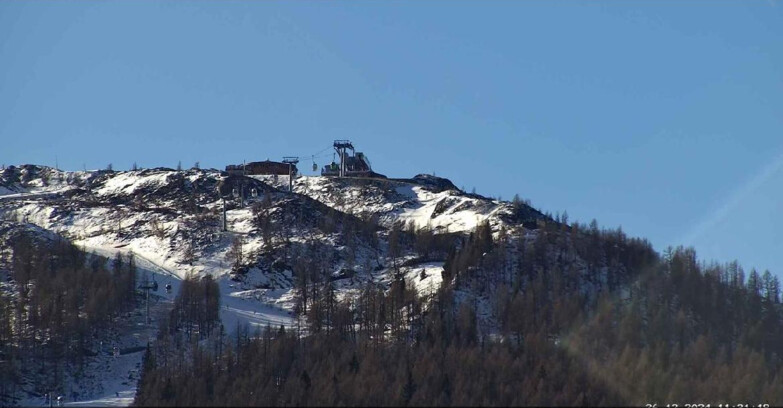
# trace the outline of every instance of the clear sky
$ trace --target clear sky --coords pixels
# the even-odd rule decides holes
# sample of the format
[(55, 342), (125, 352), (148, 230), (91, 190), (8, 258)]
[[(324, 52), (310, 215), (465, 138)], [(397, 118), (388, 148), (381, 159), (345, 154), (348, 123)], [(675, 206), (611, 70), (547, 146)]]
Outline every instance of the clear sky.
[(355, 2), (273, 1), (0, 1), (0, 162), (7, 164), (37, 163), (75, 170), (83, 167), (127, 169), (135, 162), (144, 167), (183, 165), (222, 168), (225, 164), (301, 155), (304, 174), (312, 174), (310, 155), (327, 152), (314, 160), (320, 166), (331, 160), (330, 147), (333, 139), (349, 139), (369, 156), (376, 171), (399, 178), (427, 172), (450, 178), (457, 186), (509, 200), (516, 192), (544, 211), (567, 211), (572, 220), (622, 228), (631, 235), (648, 237), (659, 251), (669, 245), (694, 245), (700, 256), (783, 273), (783, 4), (780, 0), (604, 2), (484, 1), (375, 1)]

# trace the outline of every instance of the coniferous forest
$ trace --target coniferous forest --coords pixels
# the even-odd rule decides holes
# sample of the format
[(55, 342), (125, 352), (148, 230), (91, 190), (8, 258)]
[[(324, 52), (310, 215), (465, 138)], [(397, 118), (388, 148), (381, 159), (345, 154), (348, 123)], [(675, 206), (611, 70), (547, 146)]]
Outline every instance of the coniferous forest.
[[(297, 283), (301, 287), (298, 311), (307, 317), (304, 327), (226, 328), (210, 320), (174, 311), (146, 352), (135, 404), (140, 405), (313, 405), (394, 406), (563, 405), (600, 406), (663, 404), (782, 404), (783, 400), (783, 334), (779, 280), (769, 272), (745, 271), (737, 264), (719, 265), (699, 261), (693, 249), (671, 248), (658, 255), (646, 240), (626, 237), (621, 230), (600, 230), (595, 222), (589, 225), (541, 222), (533, 235), (521, 230), (514, 235), (502, 230), (494, 238), (487, 224), (479, 225), (470, 236), (439, 244), (428, 230), (400, 225), (390, 233), (390, 247), (412, 247), (422, 256), (445, 258), (443, 286), (433, 293), (419, 294), (398, 274), (387, 290), (368, 283), (356, 295), (337, 299), (331, 279), (318, 276), (313, 265), (298, 268)], [(190, 284), (192, 293), (208, 293), (210, 280)], [(203, 300), (201, 308), (207, 317), (218, 306)]]
[(286, 406), (504, 407), (559, 406), (673, 408), (783, 408), (783, 0), (673, 1), (365, 1), (26, 1), (0, 0), (0, 407)]
[[(422, 294), (401, 274), (396, 274), (388, 287), (366, 282), (356, 294), (338, 298), (333, 283), (311, 255), (303, 254), (294, 270), (301, 327), (224, 327), (219, 318), (220, 296), (218, 285), (210, 276), (184, 278), (169, 314), (159, 322), (158, 338), (146, 348), (135, 405), (458, 405), (574, 405), (603, 406), (660, 404), (778, 404), (783, 402), (783, 331), (779, 280), (769, 272), (745, 271), (735, 263), (722, 265), (699, 262), (693, 249), (671, 248), (658, 255), (646, 240), (626, 237), (621, 230), (600, 230), (596, 224), (542, 222), (532, 231), (492, 234), (489, 225), (481, 224), (468, 236), (437, 237), (427, 230), (399, 224), (389, 231), (390, 253), (408, 248), (421, 258), (445, 260), (442, 287)], [(15, 237), (5, 260), (10, 266), (10, 278), (20, 290), (16, 297), (3, 293), (0, 314), (0, 394), (14, 395), (24, 375), (37, 375), (42, 391), (60, 386), (65, 375), (84, 376), (84, 360), (94, 354), (96, 335), (123, 314), (137, 307), (135, 260), (117, 255), (113, 260), (86, 254), (62, 238), (44, 240), (24, 233)]]
[(0, 254), (0, 261), (11, 269), (7, 279), (18, 291), (0, 290), (0, 395), (1, 399), (19, 395), (25, 378), (34, 378), (35, 391), (42, 394), (54, 390), (62, 391), (66, 375), (77, 379), (86, 375), (86, 359), (97, 354), (102, 333), (111, 327), (117, 318), (135, 309), (137, 305), (136, 286), (136, 268), (133, 256), (125, 257), (118, 254), (112, 261), (94, 254), (87, 254), (63, 238), (44, 239), (27, 231), (20, 231), (10, 241), (9, 250)]

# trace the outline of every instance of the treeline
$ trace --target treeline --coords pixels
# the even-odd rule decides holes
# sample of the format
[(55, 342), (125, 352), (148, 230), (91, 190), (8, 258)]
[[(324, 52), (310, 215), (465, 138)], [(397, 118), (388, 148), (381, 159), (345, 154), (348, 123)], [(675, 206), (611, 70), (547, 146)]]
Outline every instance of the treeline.
[(77, 377), (83, 375), (86, 357), (95, 354), (94, 349), (97, 333), (110, 327), (115, 317), (134, 308), (136, 304), (135, 291), (136, 263), (132, 255), (126, 259), (119, 255), (108, 269), (106, 258), (88, 255), (69, 242), (60, 238), (50, 241), (37, 238), (27, 233), (22, 233), (11, 240), (10, 280), (5, 290), (0, 290), (0, 401), (10, 401), (18, 395), (23, 380), (29, 373), (39, 379), (33, 382), (34, 392), (61, 391), (65, 374), (69, 373)]
[[(209, 337), (220, 324), (219, 310), (220, 304), (220, 293), (218, 284), (209, 274), (199, 279), (192, 274), (188, 274), (185, 279), (181, 281), (180, 289), (174, 301), (174, 305), (170, 311), (168, 319), (164, 321), (163, 327), (171, 335), (181, 332), (188, 341), (194, 339), (201, 340)], [(194, 334), (199, 335), (194, 338)]]
[[(141, 395), (152, 393), (166, 397), (175, 391), (173, 386), (182, 387), (179, 392), (192, 395), (202, 395), (202, 391), (213, 389), (214, 376), (208, 373), (214, 365), (219, 363), (218, 356), (231, 352), (223, 349), (229, 345), (224, 328), (219, 319), (220, 297), (218, 283), (209, 275), (199, 278), (190, 273), (182, 281), (172, 309), (159, 323), (159, 332), (153, 346), (148, 343), (143, 362), (142, 375), (137, 386), (137, 402)], [(174, 384), (168, 376), (172, 373), (191, 373), (197, 370), (207, 377), (201, 378), (194, 378), (187, 382)], [(189, 387), (208, 387), (203, 390)], [(191, 405), (205, 405), (203, 401)]]
[(443, 288), (427, 303), (406, 288), (403, 282), (388, 292), (367, 286), (355, 301), (337, 301), (332, 312), (326, 312), (319, 323), (311, 323), (307, 336), (293, 330), (267, 328), (251, 337), (248, 329), (240, 329), (231, 337), (216, 335), (207, 342), (192, 342), (176, 350), (152, 347), (145, 356), (144, 370), (135, 401), (136, 405), (196, 406), (201, 405), (268, 406), (275, 405), (341, 405), (364, 406), (397, 405), (537, 405), (549, 403), (568, 405), (616, 405), (622, 401), (619, 395), (586, 371), (580, 361), (542, 338), (532, 337), (521, 347), (480, 337), (476, 329), (476, 313), (466, 304), (458, 307), (452, 289)]
[(666, 252), (661, 262), (634, 282), (627, 297), (621, 300), (606, 296), (600, 300), (595, 313), (585, 322), (573, 330), (566, 342), (568, 349), (585, 359), (586, 365), (602, 370), (606, 379), (623, 392), (631, 403), (642, 404), (650, 401), (734, 403), (745, 401), (752, 405), (765, 403), (775, 406), (783, 404), (783, 329), (778, 279), (767, 272), (760, 275), (753, 269), (748, 275), (735, 263), (720, 266), (699, 264), (692, 249), (677, 248)]
[(735, 262), (725, 265), (699, 263), (694, 249), (670, 248), (660, 257), (645, 240), (629, 239), (619, 230), (599, 230), (594, 222), (589, 226), (575, 224), (568, 228), (561, 224), (542, 225), (530, 239), (510, 239), (502, 233), (493, 241), (482, 225), (447, 262), (446, 273), (453, 274), (455, 287), (486, 294), (493, 300), (493, 314), (503, 337), (524, 348), (531, 338), (539, 338), (568, 351), (590, 375), (611, 386), (625, 403), (639, 406), (649, 403), (725, 403), (736, 401), (777, 405), (783, 403), (783, 326), (779, 279), (769, 272), (745, 271)]
[[(513, 314), (502, 319), (503, 333), (492, 334), (480, 328), (475, 304), (464, 301), (464, 290), (476, 280), (497, 281), (484, 289), (497, 294), (499, 288), (516, 289), (515, 306), (536, 288), (542, 290), (551, 262), (566, 259), (538, 254), (568, 240), (553, 240), (542, 229), (536, 240), (519, 244), (524, 254), (517, 256), (510, 237), (503, 233), (495, 240), (487, 224), (482, 224), (459, 244), (459, 249), (441, 256), (447, 257), (444, 286), (430, 298), (423, 298), (400, 273), (394, 273), (389, 288), (366, 282), (356, 294), (338, 301), (334, 284), (315, 249), (294, 266), (297, 311), (308, 318), (301, 332), (269, 329), (250, 338), (247, 329), (238, 331), (232, 339), (218, 335), (205, 345), (192, 344), (177, 351), (151, 349), (136, 402), (140, 405), (312, 405), (466, 405), (623, 404), (623, 397), (600, 379), (592, 376), (582, 362), (552, 340), (553, 329), (544, 317), (559, 296), (543, 296), (533, 302), (523, 323)], [(394, 267), (404, 251), (423, 257), (445, 251), (428, 229), (398, 224), (389, 231), (389, 254)], [(599, 248), (613, 248), (618, 242), (637, 256), (619, 257), (611, 271), (619, 282), (633, 268), (657, 258), (645, 241), (615, 241), (616, 232), (598, 232)], [(588, 307), (586, 297), (581, 299), (575, 282), (562, 285), (578, 295), (567, 313), (557, 307), (558, 312), (572, 320), (580, 316), (581, 306)], [(600, 280), (598, 270), (606, 270), (607, 263), (596, 261), (593, 273), (579, 278)], [(176, 365), (171, 365), (172, 355), (180, 355)], [(505, 269), (499, 267), (503, 257), (508, 257)]]
[[(675, 248), (658, 255), (646, 240), (626, 237), (623, 231), (599, 229), (595, 221), (589, 225), (540, 222), (535, 230), (495, 231), (483, 223), (445, 255), (443, 288), (424, 298), (397, 272), (388, 287), (367, 283), (357, 292), (339, 300), (316, 255), (295, 265), (299, 313), (307, 317), (306, 327), (257, 331), (251, 336), (247, 327), (228, 337), (221, 329), (206, 341), (185, 343), (175, 349), (165, 340), (149, 350), (135, 404), (142, 405), (584, 405), (588, 406), (705, 403), (782, 404), (783, 400), (783, 330), (779, 280), (770, 273), (746, 272), (735, 263), (724, 265), (699, 263), (692, 249)], [(441, 252), (439, 244), (427, 249), (428, 229), (397, 226), (389, 232), (389, 257)]]

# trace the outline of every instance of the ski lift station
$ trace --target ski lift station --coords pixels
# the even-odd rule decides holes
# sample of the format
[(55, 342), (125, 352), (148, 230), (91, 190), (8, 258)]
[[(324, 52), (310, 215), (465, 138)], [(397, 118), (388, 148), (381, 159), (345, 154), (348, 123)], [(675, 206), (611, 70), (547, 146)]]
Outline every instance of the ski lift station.
[(225, 171), (230, 175), (288, 175), (290, 169), (294, 175), (297, 174), (298, 168), (297, 170), (295, 163), (291, 169), (288, 163), (271, 161), (268, 159), (264, 161), (260, 161), (237, 165), (227, 165)]
[(339, 163), (333, 162), (323, 167), (321, 171), (322, 176), (338, 177), (363, 176), (370, 176), (372, 172), (370, 161), (364, 153), (355, 151), (353, 144), (348, 140), (335, 140), (333, 146), (339, 158)]
[[(369, 159), (366, 154), (356, 151), (350, 140), (335, 140), (332, 147), (335, 151), (332, 162), (322, 167), (320, 174), (327, 177), (376, 177), (383, 178), (385, 177), (373, 171)], [(281, 162), (267, 160), (237, 165), (227, 165), (225, 171), (230, 175), (291, 175), (295, 176), (299, 173), (296, 165), (299, 161), (299, 157), (288, 156)], [(317, 171), (318, 167), (315, 162), (316, 154), (303, 157), (313, 159), (313, 171)]]

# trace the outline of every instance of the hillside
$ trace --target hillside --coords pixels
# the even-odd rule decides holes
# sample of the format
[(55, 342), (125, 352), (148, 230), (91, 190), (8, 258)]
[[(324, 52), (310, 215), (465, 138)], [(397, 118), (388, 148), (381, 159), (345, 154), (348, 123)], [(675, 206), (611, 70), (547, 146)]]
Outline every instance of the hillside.
[[(294, 195), (287, 192), (287, 178), (224, 176), (214, 170), (176, 171), (164, 168), (122, 172), (105, 171), (65, 172), (42, 166), (25, 165), (6, 169), (0, 175), (0, 218), (71, 239), (81, 249), (111, 258), (116, 254), (133, 254), (149, 273), (158, 273), (165, 281), (174, 283), (190, 274), (216, 277), (226, 307), (220, 311), (224, 325), (232, 329), (242, 323), (295, 327), (297, 306), (294, 269), (309, 268), (334, 281), (338, 298), (355, 293), (368, 281), (388, 288), (392, 280), (392, 268), (405, 275), (423, 292), (434, 293), (440, 286), (446, 250), (434, 251), (425, 258), (418, 255), (411, 244), (390, 252), (389, 233), (408, 226), (431, 229), (433, 234), (448, 237), (446, 245), (470, 233), (480, 222), (488, 221), (496, 231), (523, 222), (533, 225), (546, 217), (528, 207), (520, 207), (461, 192), (448, 180), (423, 175), (403, 180), (341, 180), (318, 177), (303, 177), (295, 180)], [(226, 233), (221, 230), (222, 195), (226, 197)], [(244, 206), (230, 194), (235, 189), (244, 193)], [(301, 262), (317, 252), (318, 264)]]
[[(290, 193), (286, 176), (226, 176), (215, 170), (175, 170), (163, 168), (128, 171), (64, 172), (41, 166), (26, 165), (0, 172), (0, 215), (5, 258), (15, 257), (9, 249), (21, 230), (56, 241), (67, 239), (88, 252), (109, 257), (133, 255), (140, 272), (172, 285), (172, 293), (159, 293), (156, 345), (147, 350), (138, 394), (134, 385), (112, 382), (117, 398), (86, 386), (83, 398), (127, 404), (133, 396), (139, 404), (320, 404), (375, 405), (389, 401), (401, 405), (638, 404), (647, 401), (703, 400), (715, 386), (718, 397), (750, 400), (754, 391), (771, 401), (779, 401), (783, 391), (774, 381), (781, 368), (783, 329), (780, 316), (779, 282), (772, 274), (746, 273), (737, 265), (708, 265), (697, 262), (694, 251), (680, 248), (657, 254), (646, 240), (626, 237), (623, 232), (554, 219), (521, 202), (506, 202), (463, 192), (447, 179), (426, 175), (403, 179), (296, 177)], [(220, 308), (209, 302), (196, 312), (188, 312), (187, 293), (209, 293), (213, 281)], [(110, 372), (131, 372), (143, 362), (138, 352), (119, 369), (107, 361)], [(698, 363), (718, 371), (695, 371), (680, 362)], [(160, 363), (172, 359), (186, 366), (184, 370)], [(223, 326), (203, 319), (209, 309)], [(58, 379), (55, 387), (72, 386), (75, 380)], [(386, 389), (372, 396), (361, 389)], [(4, 287), (9, 294), (20, 289), (12, 284)], [(204, 357), (221, 362), (215, 366), (204, 363)], [(759, 375), (743, 381), (753, 367)], [(222, 229), (224, 198), (227, 230)], [(274, 358), (259, 352), (272, 349)], [(200, 378), (194, 387), (187, 378)], [(647, 359), (636, 364), (631, 356)], [(261, 369), (250, 370), (248, 360)]]
[[(275, 185), (270, 178), (230, 176), (224, 179), (224, 192), (244, 188), (246, 205), (241, 208), (236, 198), (227, 200), (227, 233), (222, 233), (220, 227), (222, 204), (216, 187), (220, 181), (220, 172), (205, 170), (175, 171), (168, 169), (152, 169), (133, 172), (58, 172), (46, 167), (22, 166), (20, 176), (3, 175), (0, 185), (15, 193), (0, 196), (0, 217), (35, 224), (73, 239), (75, 243), (88, 249), (132, 251), (183, 278), (189, 272), (226, 278), (232, 270), (227, 259), (234, 237), (242, 240), (242, 261), (232, 272), (242, 271), (243, 288), (291, 289), (291, 257), (305, 250), (306, 244), (313, 244), (326, 253), (327, 268), (334, 273), (346, 268), (359, 272), (355, 280), (384, 279), (389, 273), (388, 233), (393, 224), (412, 223), (417, 228), (430, 228), (434, 234), (468, 234), (485, 220), (496, 233), (501, 227), (511, 230), (522, 224), (535, 228), (537, 220), (546, 219), (539, 212), (524, 205), (517, 206), (461, 192), (447, 180), (423, 175), (407, 180), (355, 180), (304, 176), (295, 181), (294, 195), (286, 193), (287, 177), (281, 177)], [(343, 228), (367, 229), (379, 239), (373, 246), (362, 240), (344, 240)], [(414, 257), (409, 251), (403, 251), (400, 257)], [(412, 271), (419, 265), (412, 263), (407, 265)], [(372, 264), (372, 272), (362, 268)], [(427, 268), (436, 267), (429, 261)]]

